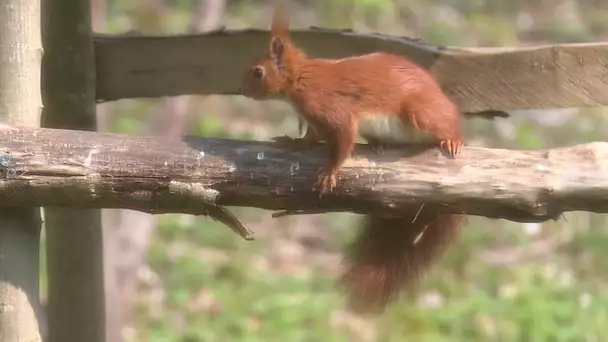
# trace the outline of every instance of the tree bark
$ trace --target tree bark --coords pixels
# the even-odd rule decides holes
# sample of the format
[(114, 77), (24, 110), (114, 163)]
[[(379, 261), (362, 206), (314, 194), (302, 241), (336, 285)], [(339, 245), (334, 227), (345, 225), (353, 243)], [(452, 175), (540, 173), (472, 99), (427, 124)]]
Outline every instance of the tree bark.
[[(21, 342), (41, 341), (41, 329), (43, 325), (39, 323), (36, 316), (40, 312), (39, 293), (39, 254), (41, 221), (40, 216), (40, 208), (28, 204), (20, 208), (0, 208), (0, 341)], [(40, 125), (40, 112), (41, 108), (40, 87), (41, 44), (40, 31), (40, 0), (13, 0), (0, 2), (0, 119), (2, 123), (36, 127)]]
[[(105, 342), (105, 313), (103, 271), (103, 245), (100, 209), (80, 209), (45, 206), (44, 210), (47, 241), (48, 299), (49, 342), (78, 341)], [(45, 0), (43, 4), (43, 43), (45, 51), (43, 62), (43, 95), (44, 109), (41, 124), (46, 127), (86, 130), (96, 130), (95, 95), (95, 65), (92, 42), (90, 1), (70, 0)]]
[(608, 212), (608, 142), (598, 142), (557, 149), (528, 151), (465, 147), (455, 160), (445, 156), (437, 149), (412, 146), (385, 150), (379, 157), (365, 145), (356, 147), (354, 158), (347, 160), (340, 172), (336, 191), (321, 198), (311, 187), (318, 168), (327, 164), (327, 152), (325, 147), (294, 153), (279, 149), (273, 143), (188, 137), (178, 140), (161, 137), (138, 137), (119, 134), (56, 130), (8, 126), (0, 128), (0, 141), (12, 154), (8, 171), (9, 179), (0, 182), (0, 203), (16, 206), (33, 205), (53, 205), (86, 208), (123, 208), (155, 213), (171, 212), (204, 215), (224, 205), (244, 206), (275, 210), (303, 211), (309, 213), (340, 211), (391, 216), (414, 206), (429, 205), (440, 206), (447, 212), (507, 219), (522, 222), (539, 222), (558, 218), (562, 212), (580, 210), (602, 213)]

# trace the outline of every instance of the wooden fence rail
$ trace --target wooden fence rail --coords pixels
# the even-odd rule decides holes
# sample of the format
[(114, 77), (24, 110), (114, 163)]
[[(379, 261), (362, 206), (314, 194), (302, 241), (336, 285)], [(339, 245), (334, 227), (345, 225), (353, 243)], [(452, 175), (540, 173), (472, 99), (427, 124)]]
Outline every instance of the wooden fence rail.
[(11, 152), (1, 158), (6, 178), (0, 183), (0, 204), (10, 206), (35, 205), (134, 209), (154, 213), (176, 212), (194, 214), (209, 214), (209, 209), (217, 205), (242, 206), (310, 213), (344, 211), (390, 215), (411, 206), (430, 205), (450, 205), (445, 209), (451, 212), (529, 222), (538, 222), (557, 218), (563, 211), (582, 210), (594, 212), (608, 212), (608, 143), (601, 142), (549, 150), (527, 151), (466, 147), (456, 159), (447, 158), (437, 150), (413, 146), (387, 151), (379, 157), (366, 146), (358, 146), (356, 157), (348, 161), (340, 173), (337, 191), (318, 200), (311, 188), (315, 171), (327, 158), (323, 147), (307, 152), (290, 153), (276, 148), (272, 143), (189, 137), (177, 141), (159, 137), (142, 137), (119, 134), (4, 126), (0, 130), (0, 151)]
[[(384, 51), (404, 55), (430, 70), (439, 81), (447, 93), (465, 113), (487, 110), (509, 110), (595, 106), (608, 104), (608, 43), (565, 44), (514, 48), (468, 48), (435, 46), (410, 39), (377, 34), (359, 34), (348, 31), (313, 28), (309, 30), (297, 30), (293, 32), (294, 41), (312, 56), (333, 58), (377, 51)], [(97, 35), (94, 40), (97, 75), (97, 100), (104, 101), (132, 98), (172, 96), (187, 94), (238, 94), (242, 73), (250, 61), (264, 53), (268, 38), (268, 31), (247, 29), (238, 31), (223, 30), (197, 35), (156, 36), (113, 36)]]

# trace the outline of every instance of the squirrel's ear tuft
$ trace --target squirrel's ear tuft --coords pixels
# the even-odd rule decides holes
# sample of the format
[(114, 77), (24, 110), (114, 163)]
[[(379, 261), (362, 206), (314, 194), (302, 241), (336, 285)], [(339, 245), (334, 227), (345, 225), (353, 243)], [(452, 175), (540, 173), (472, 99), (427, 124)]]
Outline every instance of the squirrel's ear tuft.
[(271, 27), (271, 36), (274, 37), (278, 36), (285, 37), (289, 37), (289, 19), (284, 9), (285, 5), (280, 4), (279, 1), (275, 1), (275, 8), (272, 20)]
[(284, 43), (283, 38), (279, 37), (272, 37), (270, 43), (269, 51), (270, 53), (270, 57), (276, 62), (277, 66), (280, 69), (283, 62), (283, 58), (285, 50), (285, 46)]
[(305, 58), (305, 54), (293, 44), (290, 37), (289, 30), (289, 20), (285, 10), (286, 6), (282, 5), (277, 2), (281, 0), (275, 0), (275, 8), (272, 21), (270, 36), (270, 40), (268, 48), (268, 57), (274, 61), (279, 71), (282, 72), (286, 69), (294, 69), (294, 60)]

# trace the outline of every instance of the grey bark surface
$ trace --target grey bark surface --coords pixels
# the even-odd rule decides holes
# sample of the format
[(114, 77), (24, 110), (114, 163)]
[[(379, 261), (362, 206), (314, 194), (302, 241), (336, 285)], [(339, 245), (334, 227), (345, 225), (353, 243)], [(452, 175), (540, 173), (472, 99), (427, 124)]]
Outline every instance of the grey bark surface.
[(338, 175), (337, 191), (318, 199), (318, 193), (310, 188), (316, 171), (327, 162), (326, 149), (322, 146), (306, 152), (291, 152), (278, 149), (273, 143), (188, 137), (178, 140), (159, 137), (137, 137), (119, 134), (25, 128), (8, 126), (0, 128), (0, 149), (11, 151), (11, 177), (0, 184), (0, 204), (17, 206), (30, 205), (52, 205), (85, 208), (128, 208), (153, 213), (183, 213), (203, 215), (219, 206), (245, 206), (273, 210), (316, 212), (345, 211), (366, 214), (389, 215), (424, 205), (443, 206), (446, 211), (526, 222), (538, 222), (559, 218), (562, 212), (580, 210), (601, 213), (608, 212), (608, 143), (600, 142), (548, 150), (527, 151), (465, 147), (457, 158), (451, 160), (436, 149), (412, 146), (387, 150), (379, 157), (365, 145), (357, 147), (354, 157), (346, 162)]
[[(383, 51), (406, 56), (427, 69), (436, 77), (446, 92), (464, 112), (477, 112), (487, 110), (507, 110), (578, 107), (608, 105), (608, 43), (564, 44), (515, 48), (466, 48), (430, 45), (413, 39), (375, 34), (357, 34), (347, 30), (313, 29), (293, 31), (293, 40), (312, 57), (338, 58), (378, 51)], [(237, 94), (243, 73), (250, 62), (264, 54), (268, 40), (268, 31), (251, 29), (238, 31), (221, 30), (197, 35), (161, 36), (118, 36), (100, 35), (94, 38), (98, 73), (97, 84), (97, 100), (106, 101), (128, 98), (168, 96), (187, 94)]]
[[(39, 208), (26, 203), (22, 208), (0, 208), (0, 341), (23, 342), (41, 341), (41, 330), (45, 327), (36, 317), (40, 313), (39, 290), (39, 255), (41, 218)], [(9, 0), (0, 2), (0, 122), (7, 124), (16, 124), (26, 126), (39, 126), (41, 105), (40, 88), (41, 41), (40, 34), (40, 0)]]
[[(48, 296), (47, 310), (49, 327), (48, 342), (78, 341), (105, 342), (105, 311), (103, 271), (103, 245), (100, 209), (84, 210), (64, 207), (58, 208), (51, 205), (44, 208), (47, 250)], [(90, 1), (68, 0), (45, 0), (43, 4), (42, 25), (44, 54), (43, 65), (43, 95), (44, 109), (41, 124), (45, 127), (96, 130), (95, 95), (95, 65), (92, 42)]]

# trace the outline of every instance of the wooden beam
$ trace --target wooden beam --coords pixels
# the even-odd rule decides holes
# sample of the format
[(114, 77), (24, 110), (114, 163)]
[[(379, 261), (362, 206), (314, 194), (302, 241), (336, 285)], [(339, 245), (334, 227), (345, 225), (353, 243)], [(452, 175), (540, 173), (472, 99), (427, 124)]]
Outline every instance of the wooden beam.
[[(100, 210), (86, 210), (63, 207), (44, 206), (46, 241), (48, 285), (48, 342), (78, 341), (105, 342), (105, 301), (103, 267), (102, 219)], [(44, 51), (42, 89), (44, 107), (42, 118), (42, 127), (96, 131), (95, 66), (91, 24), (91, 1), (73, 0), (45, 0), (42, 4), (42, 26)]]
[(290, 153), (276, 148), (272, 143), (186, 137), (180, 140), (157, 137), (139, 137), (117, 134), (30, 128), (8, 126), (0, 128), (0, 151), (11, 151), (7, 178), (0, 183), (0, 204), (5, 206), (50, 205), (86, 208), (127, 208), (153, 213), (173, 212), (195, 214), (205, 214), (216, 205), (246, 206), (274, 210), (321, 212), (340, 211), (392, 215), (412, 206), (429, 205), (445, 206), (447, 211), (525, 222), (538, 222), (558, 218), (562, 212), (580, 210), (602, 213), (608, 212), (608, 143), (602, 142), (548, 150), (522, 151), (468, 147), (455, 159), (448, 159), (436, 149), (413, 147), (387, 150), (379, 157), (364, 146), (358, 146), (355, 158), (348, 160), (339, 174), (338, 191), (319, 199), (311, 187), (316, 170), (326, 162), (326, 152), (323, 146), (308, 152)]
[[(25, 204), (20, 208), (0, 207), (0, 341), (23, 342), (41, 342), (45, 327), (44, 319), (40, 319), (39, 280), (39, 254), (41, 222), (40, 209), (32, 204)], [(0, 123), (5, 124), (13, 124), (25, 126), (39, 126), (42, 106), (40, 92), (40, 76), (42, 49), (40, 27), (40, 0), (10, 0), (0, 2)]]
[[(374, 34), (357, 34), (349, 31), (312, 28), (294, 31), (292, 39), (312, 56), (334, 58), (379, 51), (384, 51), (407, 56), (432, 72), (452, 99), (466, 112), (476, 112), (486, 110), (507, 110), (600, 106), (608, 104), (608, 43), (566, 44), (513, 48), (469, 48), (437, 46), (406, 38)], [(242, 72), (251, 61), (264, 53), (268, 38), (268, 31), (248, 29), (237, 31), (221, 30), (198, 35), (154, 36), (96, 36), (95, 41), (97, 72), (97, 100), (109, 101), (127, 98), (173, 96), (185, 94), (238, 94)]]

